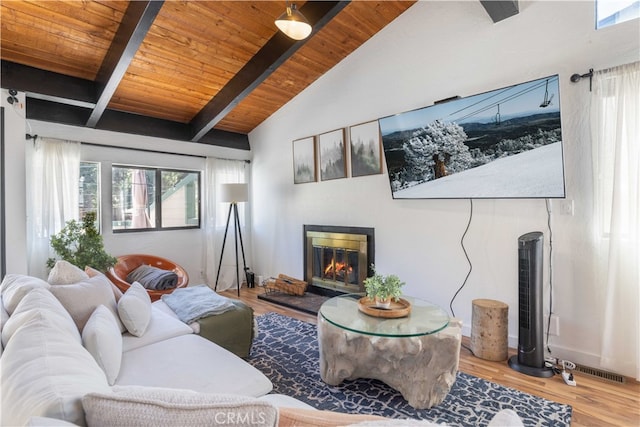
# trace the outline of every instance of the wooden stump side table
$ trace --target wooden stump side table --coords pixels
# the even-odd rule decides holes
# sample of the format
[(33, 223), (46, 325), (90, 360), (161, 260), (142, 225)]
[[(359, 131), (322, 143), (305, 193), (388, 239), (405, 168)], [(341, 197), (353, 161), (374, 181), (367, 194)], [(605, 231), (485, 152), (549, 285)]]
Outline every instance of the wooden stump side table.
[(472, 326), (470, 344), (473, 355), (479, 358), (492, 361), (502, 361), (507, 359), (508, 355), (508, 306), (506, 303), (489, 299), (476, 299), (472, 301)]

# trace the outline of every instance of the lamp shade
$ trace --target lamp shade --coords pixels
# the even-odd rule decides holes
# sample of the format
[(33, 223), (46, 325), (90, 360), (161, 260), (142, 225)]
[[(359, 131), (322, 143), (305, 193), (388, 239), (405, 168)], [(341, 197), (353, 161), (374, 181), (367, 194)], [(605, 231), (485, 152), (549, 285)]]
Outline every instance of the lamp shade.
[(227, 183), (225, 184), (221, 184), (219, 188), (219, 202), (225, 203), (231, 203), (248, 202), (248, 185), (245, 183)]
[(276, 26), (287, 36), (295, 40), (302, 40), (309, 36), (312, 30), (311, 26), (305, 17), (297, 9), (295, 4), (291, 4), (290, 6), (287, 6), (286, 10), (275, 22)]

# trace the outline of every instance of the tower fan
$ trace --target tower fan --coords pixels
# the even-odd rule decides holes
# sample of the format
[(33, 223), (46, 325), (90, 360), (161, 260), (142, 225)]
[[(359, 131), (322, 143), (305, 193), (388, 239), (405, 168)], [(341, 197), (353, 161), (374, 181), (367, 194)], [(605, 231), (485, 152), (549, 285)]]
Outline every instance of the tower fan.
[(519, 332), (518, 350), (517, 355), (512, 356), (508, 362), (510, 367), (518, 372), (537, 377), (550, 377), (554, 375), (553, 369), (545, 367), (543, 340), (543, 312), (542, 308), (543, 292), (542, 286), (543, 274), (543, 232), (531, 232), (518, 237), (519, 304), (518, 314)]

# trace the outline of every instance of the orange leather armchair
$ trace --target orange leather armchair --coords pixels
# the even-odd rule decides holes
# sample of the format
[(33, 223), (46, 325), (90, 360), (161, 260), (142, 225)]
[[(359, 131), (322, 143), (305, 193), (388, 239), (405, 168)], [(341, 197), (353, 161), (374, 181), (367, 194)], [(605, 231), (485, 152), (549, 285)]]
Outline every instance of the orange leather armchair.
[(123, 292), (126, 292), (130, 285), (126, 280), (127, 275), (141, 265), (147, 265), (166, 270), (172, 271), (176, 273), (178, 277), (178, 283), (176, 288), (162, 290), (147, 290), (152, 301), (160, 299), (162, 295), (171, 293), (177, 288), (186, 287), (190, 281), (187, 272), (179, 265), (167, 259), (152, 255), (142, 254), (130, 254), (117, 257), (117, 263), (106, 272), (107, 277)]

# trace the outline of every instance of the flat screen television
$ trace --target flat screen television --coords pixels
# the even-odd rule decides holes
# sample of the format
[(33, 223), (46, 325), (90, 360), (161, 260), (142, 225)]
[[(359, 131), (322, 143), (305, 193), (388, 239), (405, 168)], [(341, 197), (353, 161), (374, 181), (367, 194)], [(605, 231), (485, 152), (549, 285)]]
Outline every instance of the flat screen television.
[(565, 198), (565, 187), (558, 74), (463, 98), (455, 98), (449, 101), (378, 119), (393, 199), (519, 198)]

